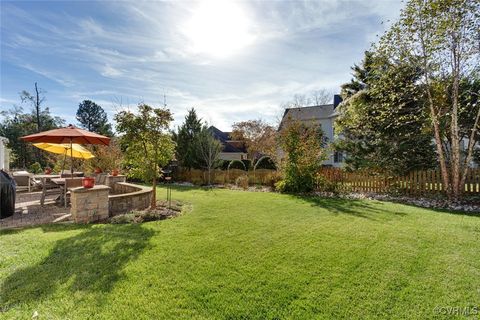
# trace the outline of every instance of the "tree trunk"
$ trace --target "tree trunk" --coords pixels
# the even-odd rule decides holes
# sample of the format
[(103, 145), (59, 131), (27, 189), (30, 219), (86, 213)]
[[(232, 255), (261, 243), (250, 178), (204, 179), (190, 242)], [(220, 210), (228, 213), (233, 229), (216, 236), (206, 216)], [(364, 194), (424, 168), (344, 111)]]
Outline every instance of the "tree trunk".
[(467, 149), (467, 154), (464, 163), (463, 173), (461, 176), (460, 185), (464, 187), (465, 183), (466, 177), (468, 173), (468, 167), (473, 158), (473, 152), (474, 146), (476, 142), (475, 137), (478, 129), (480, 117), (480, 106), (479, 106), (472, 130), (472, 131), (469, 137), (469, 143)]
[(460, 184), (460, 143), (458, 123), (458, 105), (459, 85), (458, 54), (455, 48), (453, 48), (452, 53), (453, 61), (452, 70), (453, 68), (452, 99), (451, 126), (451, 155), (452, 161), (451, 165), (452, 173), (452, 188), (453, 198), (455, 201), (458, 200), (461, 195), (462, 191)]
[(212, 185), (211, 184), (211, 168), (209, 165), (208, 170), (208, 186)]
[(39, 93), (37, 85), (37, 82), (35, 82), (35, 87), (36, 95), (35, 106), (37, 127), (37, 132), (40, 132), (41, 130), (40, 112), (40, 104)]
[(153, 181), (152, 183), (153, 191), (152, 195), (150, 208), (153, 209), (157, 208), (156, 207), (156, 195), (157, 177), (156, 175), (157, 171), (157, 167), (155, 164), (155, 172), (153, 176)]
[(451, 198), (452, 195), (451, 192), (450, 182), (448, 169), (446, 163), (445, 158), (440, 131), (437, 115), (435, 111), (435, 108), (433, 104), (433, 100), (431, 96), (430, 90), (428, 88), (428, 93), (430, 105), (430, 111), (433, 125), (434, 129), (434, 135), (436, 147), (438, 155), (441, 172), (443, 186), (444, 186), (443, 190), (446, 191), (448, 197)]

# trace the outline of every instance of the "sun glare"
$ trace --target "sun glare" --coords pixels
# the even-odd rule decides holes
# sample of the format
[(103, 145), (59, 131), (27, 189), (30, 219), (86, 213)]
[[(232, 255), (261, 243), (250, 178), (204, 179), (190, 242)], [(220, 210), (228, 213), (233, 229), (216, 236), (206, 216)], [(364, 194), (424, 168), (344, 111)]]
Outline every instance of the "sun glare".
[(236, 3), (228, 1), (204, 1), (195, 9), (191, 18), (185, 25), (183, 30), (191, 45), (191, 50), (195, 53), (204, 53), (215, 57), (222, 58), (237, 53), (254, 41), (254, 36), (250, 33), (249, 26), (249, 20), (243, 9)]

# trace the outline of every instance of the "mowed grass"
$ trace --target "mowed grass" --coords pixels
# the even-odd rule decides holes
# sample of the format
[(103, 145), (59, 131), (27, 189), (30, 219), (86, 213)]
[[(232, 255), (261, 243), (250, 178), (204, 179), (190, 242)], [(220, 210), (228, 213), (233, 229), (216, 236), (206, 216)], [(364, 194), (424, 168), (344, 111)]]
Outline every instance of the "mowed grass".
[[(52, 225), (27, 229), (0, 232), (0, 319), (30, 319), (36, 310), (41, 319), (302, 319), (449, 318), (440, 307), (478, 308), (480, 304), (480, 216), (442, 212), (383, 202), (309, 198), (267, 193), (176, 188), (172, 197), (193, 204), (193, 210), (174, 219), (135, 225)], [(165, 189), (159, 189), (159, 197), (165, 197)]]

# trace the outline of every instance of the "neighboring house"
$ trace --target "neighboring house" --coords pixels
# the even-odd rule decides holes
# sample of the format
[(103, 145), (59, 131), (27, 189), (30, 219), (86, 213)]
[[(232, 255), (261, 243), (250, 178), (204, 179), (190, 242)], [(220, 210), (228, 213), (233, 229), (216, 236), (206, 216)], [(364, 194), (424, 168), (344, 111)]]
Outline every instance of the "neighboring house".
[(8, 139), (3, 137), (0, 137), (0, 169), (3, 169), (7, 171), (9, 170), (10, 156), (10, 151), (7, 147)]
[(247, 159), (247, 153), (244, 141), (232, 140), (231, 137), (231, 132), (224, 132), (213, 126), (208, 129), (215, 138), (221, 142), (223, 146), (223, 150), (220, 154), (219, 159), (224, 160), (243, 160)]
[[(340, 103), (342, 101), (340, 95), (334, 95), (334, 103), (332, 104), (294, 108), (287, 108), (285, 111), (278, 129), (280, 131), (288, 120), (300, 121), (308, 125), (320, 125), (324, 134), (326, 143), (328, 144), (334, 141), (334, 121), (338, 114), (336, 108)], [(343, 162), (343, 153), (334, 152), (322, 163), (327, 166), (341, 167)]]

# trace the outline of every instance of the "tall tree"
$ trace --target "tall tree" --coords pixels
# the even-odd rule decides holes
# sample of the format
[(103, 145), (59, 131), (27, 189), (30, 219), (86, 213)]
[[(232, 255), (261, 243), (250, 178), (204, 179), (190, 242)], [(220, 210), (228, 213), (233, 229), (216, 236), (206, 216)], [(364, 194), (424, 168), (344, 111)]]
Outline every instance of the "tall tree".
[(196, 143), (202, 130), (202, 124), (201, 119), (199, 119), (194, 108), (189, 110), (184, 122), (178, 129), (178, 133), (174, 133), (174, 140), (177, 146), (176, 149), (176, 155), (177, 159), (183, 167), (188, 168), (199, 168), (200, 162), (201, 161), (196, 149)]
[(431, 142), (431, 133), (428, 127), (428, 115), (424, 109), (424, 101), (422, 91), (416, 84), (421, 74), (417, 68), (408, 64), (392, 63), (387, 58), (372, 52), (366, 52), (364, 59), (360, 65), (356, 65), (352, 68), (354, 78), (348, 83), (342, 85), (342, 95), (344, 100), (337, 110), (340, 116), (336, 119), (336, 131), (342, 138), (336, 142), (336, 149), (346, 152), (346, 164), (349, 169), (362, 169), (366, 168), (384, 172), (402, 175), (414, 170), (434, 168), (435, 160), (434, 148)]
[(468, 164), (472, 161), (474, 147), (477, 142), (476, 137), (479, 129), (480, 107), (475, 108), (473, 125), (466, 129), (469, 133), (469, 140), (464, 157), (462, 157), (461, 142), (461, 130), (460, 114), (466, 106), (461, 103), (461, 80), (479, 73), (480, 47), (478, 43), (478, 30), (480, 30), (480, 2), (469, 0), (410, 0), (402, 11), (399, 21), (382, 37), (377, 47), (378, 51), (387, 56), (392, 60), (403, 61), (415, 66), (421, 70), (422, 75), (420, 79), (427, 101), (427, 105), (440, 166), (443, 184), (446, 188), (449, 198), (455, 200), (461, 196), (468, 169)]
[(151, 209), (156, 208), (156, 186), (160, 168), (168, 164), (172, 159), (174, 155), (175, 144), (168, 130), (170, 122), (173, 120), (171, 112), (165, 108), (154, 108), (145, 104), (139, 104), (137, 113), (126, 111), (122, 111), (116, 114), (115, 118), (117, 125), (117, 131), (122, 134), (121, 139), (126, 142), (127, 148), (125, 158), (132, 167), (132, 171), (134, 175), (141, 178), (145, 181), (151, 181), (153, 190), (151, 202)]
[(258, 119), (259, 120), (251, 120), (239, 122), (233, 124), (232, 137), (235, 140), (240, 140), (245, 142), (249, 158), (253, 160), (259, 159), (262, 155), (267, 155), (271, 157), (276, 153), (276, 132), (275, 128), (262, 120)]
[(103, 108), (94, 102), (89, 100), (85, 100), (80, 103), (76, 114), (76, 118), (79, 122), (81, 127), (85, 128), (86, 130), (109, 136), (113, 136), (111, 124), (108, 121), (107, 115)]
[[(15, 107), (10, 110), (2, 112), (1, 113), (3, 119), (0, 123), (0, 135), (9, 139), (8, 146), (12, 150), (13, 156), (13, 161), (12, 166), (19, 168), (28, 168), (33, 162), (38, 162), (43, 166), (48, 165), (48, 153), (43, 152), (39, 149), (32, 146), (31, 144), (19, 139), (22, 136), (28, 135), (37, 132), (37, 114), (35, 108), (29, 113), (24, 113), (22, 107)], [(42, 130), (50, 130), (65, 125), (65, 121), (59, 117), (52, 117), (48, 108), (40, 111), (39, 117)]]
[(196, 150), (200, 157), (201, 165), (207, 170), (208, 174), (208, 185), (212, 184), (211, 183), (211, 172), (219, 163), (219, 155), (223, 148), (223, 146), (220, 141), (217, 140), (208, 129), (206, 126), (203, 126), (201, 131), (195, 144)]

